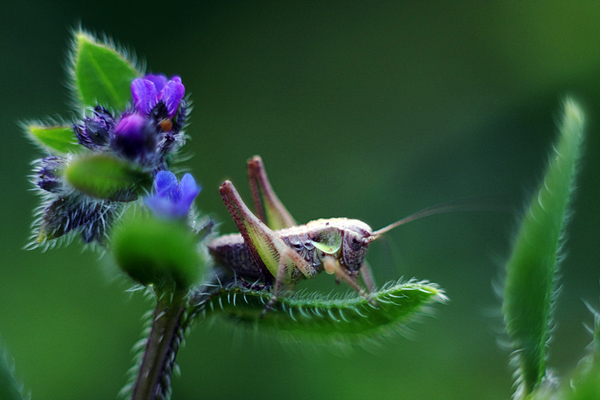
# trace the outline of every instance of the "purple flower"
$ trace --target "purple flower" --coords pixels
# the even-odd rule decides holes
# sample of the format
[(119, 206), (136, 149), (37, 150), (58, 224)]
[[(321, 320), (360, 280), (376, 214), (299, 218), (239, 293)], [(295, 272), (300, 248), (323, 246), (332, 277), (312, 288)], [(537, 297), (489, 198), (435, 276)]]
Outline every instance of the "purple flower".
[(125, 157), (133, 160), (144, 161), (147, 156), (151, 155), (155, 152), (158, 138), (155, 130), (147, 122), (146, 118), (137, 113), (132, 113), (123, 115), (116, 125), (111, 136), (110, 147)]
[(160, 101), (166, 106), (168, 118), (173, 118), (177, 112), (179, 106), (185, 94), (185, 88), (179, 76), (174, 76), (169, 80), (163, 75), (152, 75), (148, 74), (143, 78), (137, 78), (132, 82), (131, 87), (135, 107), (140, 114), (149, 115)]
[(188, 173), (183, 176), (179, 184), (176, 177), (171, 171), (161, 171), (156, 174), (154, 185), (155, 194), (145, 198), (145, 203), (154, 213), (157, 216), (168, 218), (180, 218), (187, 217), (192, 203), (202, 188), (197, 185), (192, 175)]

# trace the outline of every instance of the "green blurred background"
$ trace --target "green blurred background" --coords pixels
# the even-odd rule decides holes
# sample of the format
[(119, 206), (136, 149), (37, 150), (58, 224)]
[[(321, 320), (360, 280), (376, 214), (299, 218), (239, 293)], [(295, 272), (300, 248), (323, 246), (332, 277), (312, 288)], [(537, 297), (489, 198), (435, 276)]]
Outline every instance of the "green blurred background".
[[(171, 6), (166, 2), (49, 2), (41, 0), (3, 3), (0, 31), (1, 114), (1, 195), (0, 335), (34, 399), (115, 399), (131, 361), (131, 346), (140, 338), (140, 317), (151, 305), (138, 294), (126, 294), (127, 282), (110, 274), (110, 260), (82, 250), (78, 243), (49, 252), (21, 250), (28, 240), (32, 209), (39, 203), (29, 184), (30, 162), (41, 155), (23, 136), (18, 121), (60, 116), (71, 119), (64, 68), (70, 29), (80, 23), (93, 32), (105, 33), (134, 49), (153, 71), (181, 75), (194, 104), (187, 148), (194, 156), (187, 164), (204, 188), (195, 204), (221, 221), (221, 232), (235, 231), (217, 192), (218, 184), (231, 178), (249, 199), (244, 162), (254, 154), (262, 155), (277, 193), (298, 221), (337, 216), (357, 217), (377, 228), (424, 207), (456, 198), (490, 196), (499, 198), (518, 211), (541, 177), (563, 98), (571, 93), (588, 112), (588, 139), (564, 261), (550, 366), (564, 374), (574, 367), (590, 337), (582, 324), (593, 321), (583, 301), (598, 305), (600, 247), (597, 243), (600, 157), (598, 131), (600, 119), (600, 4), (596, 1), (488, 2), (484, 1), (342, 2), (189, 2)], [(371, 249), (370, 259), (379, 282), (414, 277), (440, 283), (452, 301), (437, 308), (436, 316), (416, 325), (410, 338), (397, 336), (376, 345), (340, 351), (311, 343), (292, 343), (223, 323), (196, 325), (179, 356), (182, 376), (174, 380), (174, 399), (303, 398), (509, 399), (512, 383), (507, 351), (498, 344), (501, 321), (493, 284), (501, 281), (502, 262), (507, 256), (517, 217), (491, 213), (454, 213), (426, 219), (395, 230)], [(332, 278), (323, 276), (308, 285), (315, 290), (330, 291)]]

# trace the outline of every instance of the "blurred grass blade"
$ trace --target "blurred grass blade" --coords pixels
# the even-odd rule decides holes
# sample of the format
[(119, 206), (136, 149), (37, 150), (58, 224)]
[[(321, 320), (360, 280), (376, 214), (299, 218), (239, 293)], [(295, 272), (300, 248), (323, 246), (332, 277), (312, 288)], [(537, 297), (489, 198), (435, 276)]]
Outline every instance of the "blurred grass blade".
[(268, 292), (238, 288), (222, 289), (208, 299), (203, 305), (203, 313), (207, 315), (222, 315), (232, 320), (250, 327), (267, 328), (280, 332), (323, 338), (340, 339), (365, 337), (374, 333), (381, 333), (401, 329), (410, 320), (426, 311), (427, 306), (435, 302), (444, 302), (446, 298), (442, 290), (432, 283), (410, 281), (391, 285), (375, 293), (373, 297), (379, 306), (375, 308), (364, 298), (355, 294), (351, 296), (332, 298), (314, 295), (296, 294), (289, 296), (280, 296), (270, 311), (261, 320), (260, 316), (271, 296)]
[(0, 348), (0, 400), (23, 400), (27, 398), (23, 393), (23, 387), (16, 381), (14, 374), (14, 370), (11, 366), (4, 351)]
[(100, 42), (84, 31), (75, 32), (74, 43), (73, 65), (74, 87), (77, 96), (84, 106), (91, 107), (98, 105), (106, 106), (115, 110), (124, 110), (131, 99), (131, 82), (141, 74), (135, 67), (134, 63), (130, 61), (110, 44)]
[(564, 105), (564, 115), (561, 123), (559, 138), (553, 149), (542, 184), (531, 200), (514, 243), (513, 251), (507, 265), (507, 275), (504, 290), (503, 310), (507, 331), (512, 341), (519, 370), (519, 391), (522, 396), (526, 396), (536, 388), (546, 375), (546, 344), (549, 339), (549, 327), (551, 319), (552, 304), (555, 293), (555, 280), (560, 247), (560, 242), (566, 217), (568, 216), (568, 202), (573, 189), (579, 155), (583, 137), (583, 113), (573, 101), (567, 100)]
[(51, 152), (68, 153), (80, 151), (81, 147), (75, 134), (72, 127), (68, 126), (45, 126), (37, 124), (24, 124), (23, 126), (26, 132), (35, 142), (35, 143), (44, 147)]

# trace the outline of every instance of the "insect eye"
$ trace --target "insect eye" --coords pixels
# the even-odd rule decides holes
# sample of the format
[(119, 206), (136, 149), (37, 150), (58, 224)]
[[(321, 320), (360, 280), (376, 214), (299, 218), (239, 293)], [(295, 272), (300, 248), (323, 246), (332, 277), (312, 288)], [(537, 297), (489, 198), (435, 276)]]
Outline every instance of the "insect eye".
[(352, 241), (351, 246), (352, 250), (357, 251), (361, 249), (362, 248), (362, 244), (360, 242), (357, 238), (353, 238)]

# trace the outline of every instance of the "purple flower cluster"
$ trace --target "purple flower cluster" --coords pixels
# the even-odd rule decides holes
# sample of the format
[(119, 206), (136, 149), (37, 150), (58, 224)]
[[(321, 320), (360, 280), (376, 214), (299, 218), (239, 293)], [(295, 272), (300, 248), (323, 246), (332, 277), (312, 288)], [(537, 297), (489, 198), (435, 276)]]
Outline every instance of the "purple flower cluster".
[(115, 116), (108, 110), (98, 105), (91, 114), (75, 125), (74, 129), (80, 144), (94, 151), (109, 151), (129, 160), (137, 163), (144, 168), (156, 171), (166, 169), (165, 160), (166, 155), (175, 151), (183, 144), (184, 140), (181, 130), (184, 124), (187, 112), (186, 103), (184, 99), (185, 89), (179, 76), (175, 76), (170, 79), (163, 75), (146, 75), (145, 77), (135, 79), (131, 85), (133, 105), (119, 116)]
[[(168, 218), (181, 218), (188, 215), (192, 202), (201, 189), (190, 175), (186, 173), (180, 184), (172, 173), (168, 171), (170, 158), (184, 143), (183, 127), (187, 116), (184, 85), (178, 75), (169, 79), (164, 75), (150, 75), (132, 80), (131, 84), (132, 102), (125, 110), (109, 110), (99, 105), (93, 109), (81, 120), (75, 123), (73, 128), (80, 145), (95, 153), (105, 153), (130, 162), (138, 169), (155, 176), (155, 194), (145, 200), (157, 216)], [(118, 199), (96, 199), (81, 193), (66, 183), (64, 172), (72, 156), (52, 155), (37, 161), (32, 179), (43, 195), (43, 202), (38, 210), (35, 225), (39, 228), (34, 241), (41, 244), (73, 232), (79, 232), (86, 243), (95, 242), (102, 243), (110, 226), (124, 203), (137, 199), (137, 191), (124, 191)]]

